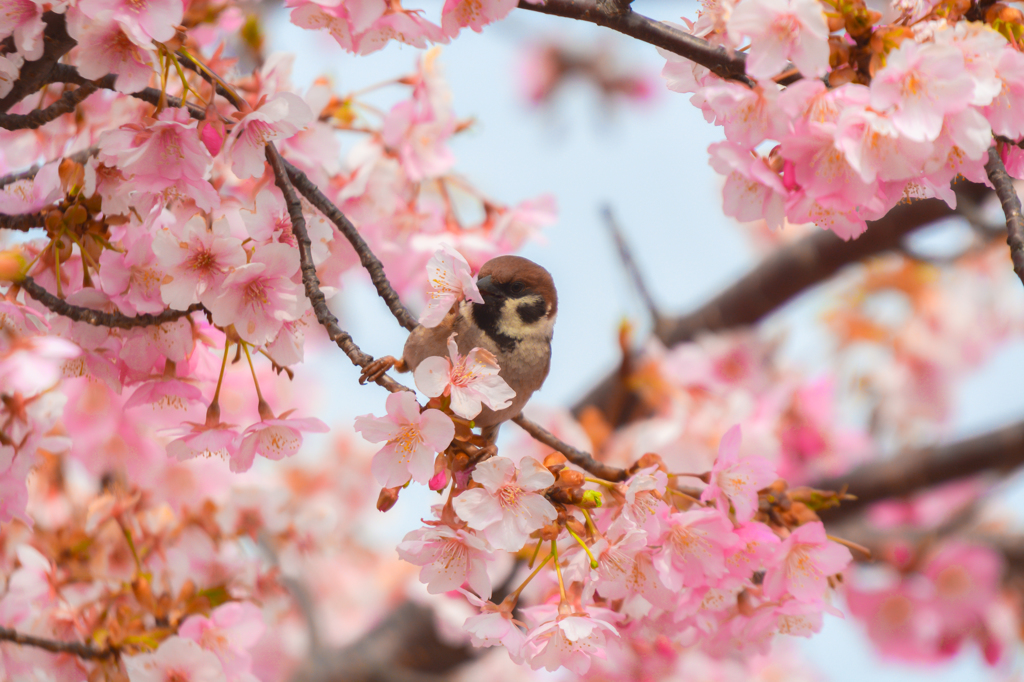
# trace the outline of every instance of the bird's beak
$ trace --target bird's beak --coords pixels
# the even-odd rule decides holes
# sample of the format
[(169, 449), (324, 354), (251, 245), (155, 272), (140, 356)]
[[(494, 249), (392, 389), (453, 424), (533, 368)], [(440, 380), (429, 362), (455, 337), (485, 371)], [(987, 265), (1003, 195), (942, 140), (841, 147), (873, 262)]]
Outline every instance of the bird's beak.
[(491, 278), (491, 276), (487, 276), (477, 280), (476, 284), (481, 293), (485, 298), (490, 297), (502, 297), (503, 295), (501, 291), (496, 287)]

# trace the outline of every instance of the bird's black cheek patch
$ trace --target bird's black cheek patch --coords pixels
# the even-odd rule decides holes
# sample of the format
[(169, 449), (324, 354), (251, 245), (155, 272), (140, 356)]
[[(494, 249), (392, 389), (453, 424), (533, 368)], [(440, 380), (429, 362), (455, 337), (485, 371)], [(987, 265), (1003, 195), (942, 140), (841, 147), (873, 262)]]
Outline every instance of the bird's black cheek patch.
[(542, 298), (531, 303), (524, 305), (517, 306), (517, 312), (521, 320), (526, 324), (531, 324), (535, 322), (545, 315), (546, 311), (546, 306)]

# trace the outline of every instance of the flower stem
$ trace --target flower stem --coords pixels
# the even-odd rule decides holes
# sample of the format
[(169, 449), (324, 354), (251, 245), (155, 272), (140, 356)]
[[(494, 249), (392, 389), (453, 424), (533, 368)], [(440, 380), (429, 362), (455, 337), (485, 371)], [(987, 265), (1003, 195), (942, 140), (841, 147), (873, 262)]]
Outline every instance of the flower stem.
[(569, 528), (566, 525), (566, 529), (573, 538), (579, 543), (590, 558), (590, 564), (592, 569), (598, 569), (598, 562), (590, 550), (586, 543)]
[(552, 554), (548, 554), (515, 591), (510, 596), (514, 604), (517, 601), (519, 596), (523, 590), (541, 570), (553, 556)]
[(228, 360), (230, 344), (230, 340), (226, 339), (222, 361), (214, 396), (208, 408), (206, 419), (207, 425), (215, 424), (219, 422), (219, 416), (220, 412), (219, 403), (219, 395), (221, 388), (226, 366)]
[(591, 515), (588, 509), (582, 508), (580, 509), (584, 515), (590, 532), (592, 536), (596, 538), (601, 536)]
[(567, 596), (565, 591), (563, 578), (559, 563), (559, 560), (556, 540), (553, 538), (551, 542), (552, 546), (552, 550), (551, 554), (554, 558), (555, 567), (560, 591), (561, 601), (564, 603), (568, 602)]
[(858, 551), (864, 554), (868, 558), (872, 558), (872, 551), (868, 548), (852, 541), (831, 535), (825, 535), (828, 539), (837, 543)]
[(258, 399), (258, 409), (261, 419), (273, 419), (274, 417), (262, 395), (253, 363), (248, 348), (248, 344), (243, 341), (240, 344), (244, 352), (251, 371)]
[(585, 481), (601, 485), (610, 489), (614, 488), (614, 484), (610, 482), (600, 479), (589, 477), (584, 477)]
[(539, 554), (540, 548), (543, 543), (543, 539), (539, 539), (529, 563), (528, 567), (532, 569), (535, 562)]

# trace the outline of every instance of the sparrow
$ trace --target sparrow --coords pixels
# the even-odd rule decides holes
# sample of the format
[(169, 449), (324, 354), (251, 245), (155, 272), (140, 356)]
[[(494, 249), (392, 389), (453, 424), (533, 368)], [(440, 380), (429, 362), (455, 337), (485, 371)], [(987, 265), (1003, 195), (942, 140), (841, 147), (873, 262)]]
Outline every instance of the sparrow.
[(448, 357), (447, 340), (455, 332), (459, 353), (464, 356), (477, 346), (493, 353), (500, 367), (499, 375), (516, 392), (510, 406), (495, 412), (485, 406), (473, 423), (493, 436), (501, 423), (518, 416), (533, 393), (540, 388), (549, 372), (553, 329), (557, 313), (557, 294), (550, 272), (526, 258), (508, 255), (495, 258), (485, 263), (478, 273), (477, 286), (484, 300), (483, 304), (467, 301), (456, 303), (437, 327), (416, 327), (407, 339), (401, 359), (387, 356), (377, 359), (363, 370), (359, 383), (374, 381), (392, 367), (401, 372), (414, 371), (424, 359), (433, 356)]

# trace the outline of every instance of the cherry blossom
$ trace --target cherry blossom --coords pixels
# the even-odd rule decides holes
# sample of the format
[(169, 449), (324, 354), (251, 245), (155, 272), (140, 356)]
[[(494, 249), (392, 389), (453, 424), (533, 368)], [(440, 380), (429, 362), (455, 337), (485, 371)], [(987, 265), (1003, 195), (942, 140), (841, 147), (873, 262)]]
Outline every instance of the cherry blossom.
[(284, 244), (271, 244), (258, 247), (248, 263), (235, 268), (222, 282), (218, 295), (206, 304), (211, 313), (215, 324), (224, 326), (233, 325), (244, 340), (255, 345), (267, 344), (280, 332), (284, 322), (298, 320), (307, 304), (300, 285), (293, 281), (299, 267), (298, 253)]
[(780, 599), (787, 593), (799, 601), (816, 602), (822, 599), (828, 587), (827, 578), (843, 571), (853, 559), (848, 548), (827, 539), (823, 525), (819, 522), (812, 522), (799, 527), (779, 545), (768, 565), (764, 581), (765, 595), (772, 599)]
[(247, 256), (241, 246), (241, 240), (231, 235), (226, 219), (215, 220), (209, 227), (202, 216), (195, 215), (183, 224), (179, 223), (154, 235), (152, 247), (157, 260), (164, 273), (160, 286), (161, 299), (168, 307), (183, 311), (196, 302), (207, 304), (219, 293), (219, 289), (227, 275), (235, 268), (245, 265)]
[(290, 137), (310, 124), (315, 117), (306, 102), (296, 95), (288, 92), (279, 92), (240, 119), (233, 129), (226, 142), (224, 153), (231, 161), (231, 169), (240, 179), (263, 175), (265, 160), (265, 145), (269, 142)]
[(462, 492), (453, 502), (456, 513), (473, 529), (481, 531), (490, 544), (497, 549), (517, 551), (523, 546), (531, 533), (553, 520), (557, 516), (554, 507), (536, 491), (543, 491), (554, 483), (554, 476), (534, 459), (526, 458), (522, 459), (518, 472), (511, 460), (503, 457), (496, 457), (477, 464), (471, 479), (482, 486)]
[(81, 76), (92, 79), (101, 78), (109, 73), (116, 73), (115, 89), (119, 92), (132, 93), (144, 89), (154, 73), (155, 55), (149, 39), (132, 29), (133, 23), (105, 12), (91, 20), (72, 22), (69, 27), (69, 32), (78, 42), (76, 60)]
[(758, 491), (773, 482), (776, 478), (774, 469), (768, 461), (759, 457), (751, 457), (739, 460), (738, 455), (741, 437), (740, 427), (736, 424), (723, 436), (719, 446), (718, 456), (711, 471), (709, 484), (701, 494), (701, 501), (716, 500), (720, 509), (727, 510), (731, 504), (736, 520), (742, 523), (750, 520), (758, 507)]
[(728, 21), (728, 32), (750, 37), (751, 46), (746, 68), (748, 74), (755, 79), (767, 79), (779, 73), (790, 59), (805, 77), (821, 77), (828, 69), (828, 28), (818, 0), (743, 0), (733, 10)]
[(124, 657), (124, 664), (130, 682), (165, 682), (169, 680), (184, 682), (219, 682), (226, 679), (220, 662), (215, 654), (202, 648), (195, 641), (178, 636), (172, 636), (163, 642), (154, 652)]
[(464, 357), (460, 355), (455, 339), (457, 334), (453, 333), (447, 341), (450, 359), (437, 356), (424, 359), (417, 367), (414, 376), (417, 387), (428, 397), (451, 396), (451, 410), (459, 416), (471, 420), (479, 414), (484, 404), (489, 408), (496, 411), (508, 407), (516, 394), (498, 374), (500, 368), (493, 353), (482, 348), (475, 348)]
[(586, 612), (562, 617), (539, 626), (531, 631), (526, 646), (539, 651), (530, 659), (530, 664), (535, 670), (542, 667), (551, 672), (563, 666), (580, 675), (585, 674), (590, 668), (592, 657), (604, 658), (606, 645), (609, 638), (617, 638), (618, 632), (614, 626), (607, 622), (590, 616)]
[(428, 278), (431, 289), (429, 293), (430, 299), (419, 320), (420, 324), (426, 327), (436, 327), (456, 302), (465, 299), (482, 305), (484, 300), (477, 287), (465, 258), (457, 251), (446, 244), (442, 244), (427, 263)]
[(451, 442), (454, 436), (454, 425), (449, 417), (438, 410), (428, 409), (421, 412), (414, 395), (404, 390), (389, 396), (386, 402), (387, 416), (379, 418), (372, 415), (356, 417), (355, 428), (367, 440), (374, 443), (386, 441), (385, 446), (374, 455), (372, 467), (374, 476), (383, 487), (388, 488), (403, 485), (411, 479), (425, 485), (433, 474), (434, 455), (444, 450)]
[(250, 651), (257, 643), (265, 630), (261, 609), (248, 602), (229, 602), (214, 609), (208, 618), (200, 615), (189, 616), (179, 627), (178, 636), (197, 643), (205, 650), (214, 653), (219, 660), (229, 682), (246, 680), (252, 665)]
[(458, 34), (461, 28), (468, 27), (479, 33), (485, 25), (504, 18), (516, 5), (515, 0), (486, 0), (482, 2), (478, 0), (446, 0), (442, 10), (442, 28), (446, 36), (453, 38)]
[(434, 525), (411, 531), (397, 547), (399, 557), (412, 564), (422, 566), (419, 576), (430, 594), (448, 592), (466, 584), (484, 600), (491, 596), (491, 581), (486, 569), (495, 554), (487, 543), (472, 533), (444, 525)]
[(662, 548), (655, 557), (655, 565), (665, 585), (670, 589), (677, 590), (682, 586), (697, 587), (709, 584), (727, 573), (725, 559), (728, 550), (739, 542), (739, 538), (733, 534), (730, 524), (722, 512), (714, 509), (696, 509), (671, 515), (668, 520), (667, 534)]
[(256, 453), (271, 460), (278, 460), (295, 455), (302, 443), (301, 432), (327, 432), (330, 428), (318, 418), (308, 418), (298, 419), (288, 418), (286, 413), (275, 419), (265, 419), (248, 427), (242, 434), (237, 453), (231, 459), (231, 470), (237, 472), (249, 471)]

